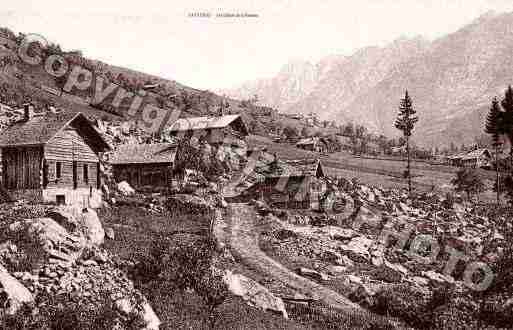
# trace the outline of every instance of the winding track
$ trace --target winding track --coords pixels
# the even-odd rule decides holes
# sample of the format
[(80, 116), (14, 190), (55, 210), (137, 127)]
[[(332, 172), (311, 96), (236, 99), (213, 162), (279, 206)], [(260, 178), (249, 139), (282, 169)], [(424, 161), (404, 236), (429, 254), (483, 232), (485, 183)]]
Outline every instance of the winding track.
[(259, 248), (258, 239), (258, 232), (255, 228), (254, 220), (258, 217), (256, 213), (252, 207), (242, 203), (234, 203), (229, 206), (227, 222), (229, 227), (230, 235), (229, 239), (231, 248), (233, 253), (240, 258), (243, 263), (293, 288), (299, 292), (322, 302), (331, 307), (353, 315), (358, 314), (369, 317), (370, 313), (362, 307), (336, 292), (292, 272), (288, 269), (268, 256)]

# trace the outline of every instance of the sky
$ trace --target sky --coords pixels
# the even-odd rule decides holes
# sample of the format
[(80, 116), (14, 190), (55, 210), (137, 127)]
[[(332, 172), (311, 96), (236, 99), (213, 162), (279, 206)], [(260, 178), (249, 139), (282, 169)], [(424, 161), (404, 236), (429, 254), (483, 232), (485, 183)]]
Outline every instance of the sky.
[[(92, 0), (77, 2), (46, 0), (4, 0), (0, 9), (0, 26), (5, 26), (17, 32), (41, 34), (51, 41), (59, 44), (66, 50), (79, 49), (88, 57), (171, 79), (195, 88), (212, 90), (235, 87), (246, 81), (274, 76), (287, 62), (298, 60), (316, 62), (328, 55), (350, 55), (360, 48), (368, 46), (382, 46), (398, 38), (422, 36), (432, 40), (457, 30), (488, 11), (513, 12), (513, 1), (509, 0), (336, 0), (296, 1), (278, 0), (233, 0), (203, 1), (196, 0), (178, 1), (151, 0), (144, 1), (110, 0)], [(218, 13), (228, 14), (245, 13), (252, 17), (217, 17)], [(192, 17), (192, 13), (209, 13), (211, 17)]]

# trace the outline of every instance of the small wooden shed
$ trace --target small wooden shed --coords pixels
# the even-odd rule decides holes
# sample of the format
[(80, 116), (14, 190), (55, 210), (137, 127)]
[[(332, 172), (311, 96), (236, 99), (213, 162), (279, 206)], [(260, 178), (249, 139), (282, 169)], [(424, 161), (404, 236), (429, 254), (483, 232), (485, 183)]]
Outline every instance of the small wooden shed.
[(310, 159), (304, 159), (302, 160), (292, 160), (282, 161), (276, 160), (266, 166), (264, 170), (255, 169), (259, 178), (257, 182), (246, 190), (243, 194), (246, 198), (253, 199), (263, 199), (273, 207), (281, 208), (300, 209), (318, 209), (321, 196), (325, 183), (323, 179), (325, 175), (321, 164), (318, 160)]
[(0, 144), (2, 164), (2, 186), (13, 199), (23, 199), (42, 202), (56, 202), (60, 204), (79, 204), (90, 207), (99, 207), (101, 202), (101, 183), (99, 154), (110, 149), (109, 145), (92, 125), (86, 117), (80, 113), (48, 114), (44, 116), (31, 117), (30, 111), (26, 109), (24, 119), (7, 128), (0, 136)]
[(177, 149), (177, 145), (172, 143), (157, 143), (155, 144), (132, 144), (120, 145), (110, 156), (109, 162), (113, 168), (113, 173), (114, 177), (117, 182), (126, 181), (134, 188), (138, 190), (157, 190), (170, 188), (172, 184), (173, 173)]
[(328, 146), (327, 142), (324, 138), (320, 137), (308, 137), (310, 138), (306, 138), (302, 139), (296, 143), (296, 147), (301, 149), (313, 151), (318, 152), (325, 152), (328, 150)]

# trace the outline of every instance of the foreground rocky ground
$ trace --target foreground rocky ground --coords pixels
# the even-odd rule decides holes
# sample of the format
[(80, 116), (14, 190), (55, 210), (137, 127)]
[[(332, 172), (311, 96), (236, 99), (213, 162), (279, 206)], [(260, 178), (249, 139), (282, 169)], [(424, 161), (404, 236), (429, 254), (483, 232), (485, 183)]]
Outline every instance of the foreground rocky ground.
[[(145, 298), (122, 271), (114, 264), (112, 255), (102, 248), (105, 237), (105, 231), (101, 222), (94, 210), (69, 207), (58, 207), (26, 204), (22, 202), (2, 204), (1, 214), (0, 283), (2, 288), (2, 324), (10, 328), (64, 328), (82, 328), (94, 321), (102, 323), (101, 328), (122, 327), (132, 327), (148, 329), (158, 329), (160, 321)], [(110, 228), (107, 234), (112, 235)]]
[[(508, 318), (512, 295), (508, 273), (511, 266), (508, 260), (510, 224), (507, 210), (495, 210), (470, 203), (464, 203), (461, 199), (430, 194), (417, 195), (410, 198), (403, 191), (379, 189), (345, 181), (335, 182), (325, 213), (271, 210), (264, 205), (256, 203), (260, 214), (254, 225), (258, 230), (261, 249), (270, 257), (298, 273), (342, 294), (361, 306), (379, 314), (395, 316), (415, 328), (457, 328), (504, 327)], [(353, 211), (348, 212), (346, 205)]]
[[(159, 195), (140, 195), (131, 190), (115, 196), (116, 202), (106, 206), (97, 214), (94, 210), (44, 205), (30, 205), (22, 202), (3, 204), (0, 210), (0, 282), (2, 286), (2, 324), (12, 329), (41, 328), (134, 328), (139, 329), (251, 327), (256, 328), (437, 328), (508, 328), (513, 314), (513, 271), (510, 216), (508, 209), (490, 209), (455, 198), (426, 194), (409, 197), (403, 191), (379, 189), (346, 181), (331, 181), (321, 211), (282, 210), (272, 209), (263, 203), (227, 204), (214, 183), (191, 194)], [(204, 265), (189, 261), (206, 257), (195, 248), (208, 237), (212, 229), (217, 244), (205, 255), (209, 258)], [(190, 265), (206, 270), (196, 283), (175, 277)], [(477, 286), (487, 275), (474, 269), (491, 270), (494, 279), (483, 291)], [(177, 255), (184, 264), (173, 263)]]

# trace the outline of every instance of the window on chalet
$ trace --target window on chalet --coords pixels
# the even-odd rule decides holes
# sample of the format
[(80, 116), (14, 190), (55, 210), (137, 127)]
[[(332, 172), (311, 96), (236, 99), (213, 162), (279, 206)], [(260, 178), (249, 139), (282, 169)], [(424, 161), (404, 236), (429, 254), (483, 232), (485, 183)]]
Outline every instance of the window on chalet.
[(83, 167), (83, 179), (84, 183), (88, 184), (89, 178), (88, 168), (88, 164), (84, 164)]
[(62, 175), (62, 163), (60, 162), (56, 162), (56, 179), (61, 179)]

